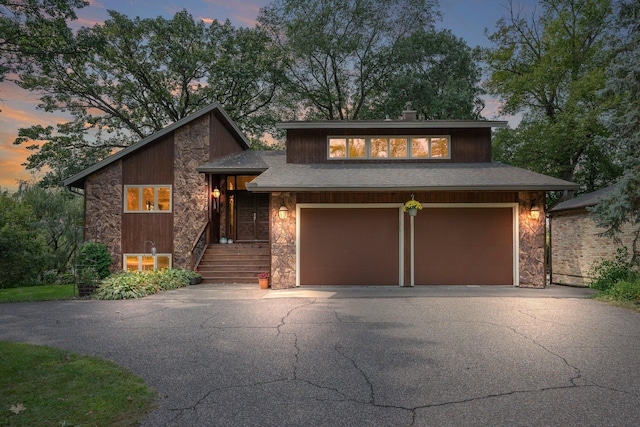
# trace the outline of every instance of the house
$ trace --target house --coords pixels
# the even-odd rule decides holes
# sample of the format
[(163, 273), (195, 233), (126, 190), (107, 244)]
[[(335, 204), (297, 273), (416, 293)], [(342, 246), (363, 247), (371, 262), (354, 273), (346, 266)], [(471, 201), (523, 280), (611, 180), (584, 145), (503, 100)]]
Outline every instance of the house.
[(607, 187), (597, 191), (564, 201), (549, 210), (550, 238), (550, 283), (587, 287), (593, 267), (604, 260), (613, 260), (619, 248), (626, 247), (631, 255), (633, 253), (634, 227), (629, 223), (624, 226), (617, 242), (608, 237), (600, 236), (605, 230), (597, 227), (587, 208), (597, 205), (601, 199), (612, 191), (614, 187)]
[[(308, 285), (502, 285), (545, 287), (545, 195), (548, 190), (575, 190), (576, 184), (491, 161), (491, 128), (506, 126), (503, 121), (418, 121), (415, 111), (405, 111), (399, 120), (363, 121), (291, 121), (277, 125), (286, 131), (286, 151), (251, 151), (247, 140), (219, 104), (211, 105), (64, 181), (64, 185), (85, 190), (85, 238), (104, 242), (111, 251), (115, 269), (200, 268), (206, 281), (255, 281), (256, 270), (264, 268), (271, 272), (271, 287), (277, 289)], [(404, 203), (414, 198), (424, 207), (414, 218), (403, 210)], [(234, 244), (219, 244), (221, 236)], [(232, 268), (236, 275), (223, 275)]]

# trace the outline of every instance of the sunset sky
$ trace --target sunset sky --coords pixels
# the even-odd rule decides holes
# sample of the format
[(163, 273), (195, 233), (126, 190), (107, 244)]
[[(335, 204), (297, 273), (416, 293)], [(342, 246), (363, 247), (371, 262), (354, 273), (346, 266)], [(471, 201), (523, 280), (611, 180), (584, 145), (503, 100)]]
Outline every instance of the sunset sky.
[[(268, 4), (269, 0), (185, 0), (181, 1), (115, 0), (90, 0), (90, 6), (78, 11), (79, 20), (73, 26), (92, 26), (108, 18), (107, 9), (115, 10), (130, 17), (152, 18), (159, 15), (170, 19), (176, 12), (185, 9), (196, 18), (206, 22), (213, 19), (221, 21), (229, 19), (234, 26), (253, 26), (260, 8)], [(23, 146), (12, 145), (20, 128), (35, 124), (53, 125), (67, 120), (61, 113), (45, 113), (36, 109), (38, 102), (37, 95), (22, 90), (13, 84), (5, 82), (0, 85), (0, 188), (12, 191), (16, 189), (18, 180), (30, 180), (32, 175), (22, 166), (29, 153)], [(442, 20), (437, 27), (450, 29), (455, 35), (462, 38), (471, 46), (488, 46), (488, 41), (484, 33), (485, 28), (493, 30), (498, 19), (506, 14), (508, 9), (508, 0), (440, 0), (440, 10), (442, 14)], [(496, 116), (498, 104), (493, 100), (487, 99), (483, 116), (492, 119), (510, 119)], [(536, 0), (515, 0), (514, 4), (520, 3), (531, 8), (536, 4)]]

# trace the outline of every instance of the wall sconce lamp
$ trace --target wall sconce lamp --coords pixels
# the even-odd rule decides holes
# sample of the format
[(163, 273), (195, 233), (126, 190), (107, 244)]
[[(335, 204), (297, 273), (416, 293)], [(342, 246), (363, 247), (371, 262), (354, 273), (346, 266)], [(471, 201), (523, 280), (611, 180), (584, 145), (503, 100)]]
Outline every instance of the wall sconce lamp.
[(212, 194), (214, 201), (214, 208), (217, 212), (219, 209), (219, 200), (221, 193), (217, 186), (213, 189)]
[(285, 206), (283, 202), (280, 208), (279, 207), (278, 214), (280, 219), (286, 219), (288, 215), (288, 210), (286, 206)]
[(538, 220), (540, 216), (540, 208), (537, 206), (532, 206), (530, 210), (530, 217), (534, 220)]
[(146, 240), (144, 243), (144, 247), (143, 249), (146, 254), (146, 249), (147, 243), (150, 243), (151, 245), (151, 255), (154, 256), (155, 256), (157, 252), (154, 241)]

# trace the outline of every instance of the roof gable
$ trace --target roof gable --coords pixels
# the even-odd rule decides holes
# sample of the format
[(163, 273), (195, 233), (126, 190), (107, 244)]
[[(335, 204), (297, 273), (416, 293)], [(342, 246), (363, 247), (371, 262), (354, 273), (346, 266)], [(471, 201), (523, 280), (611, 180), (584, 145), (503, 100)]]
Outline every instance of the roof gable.
[(118, 160), (123, 158), (133, 153), (175, 131), (185, 125), (209, 113), (213, 112), (215, 115), (232, 134), (236, 139), (243, 149), (250, 149), (250, 143), (246, 137), (224, 110), (220, 103), (216, 102), (179, 120), (159, 131), (110, 156), (90, 167), (73, 176), (66, 179), (61, 183), (65, 186), (69, 186), (81, 188), (84, 181), (88, 176), (96, 172)]

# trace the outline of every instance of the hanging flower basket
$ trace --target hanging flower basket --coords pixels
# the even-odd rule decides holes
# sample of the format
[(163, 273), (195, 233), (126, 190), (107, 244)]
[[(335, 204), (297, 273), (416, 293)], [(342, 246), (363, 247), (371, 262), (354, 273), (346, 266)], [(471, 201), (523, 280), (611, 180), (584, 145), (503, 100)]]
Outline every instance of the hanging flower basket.
[(404, 212), (408, 212), (410, 216), (416, 216), (418, 211), (423, 209), (421, 203), (417, 201), (412, 198), (412, 200), (407, 201), (404, 205)]

